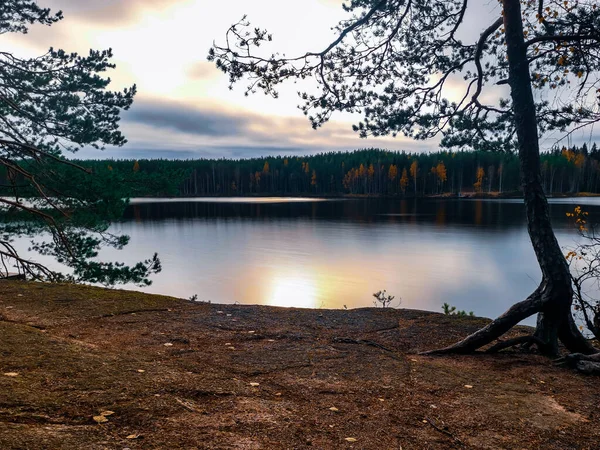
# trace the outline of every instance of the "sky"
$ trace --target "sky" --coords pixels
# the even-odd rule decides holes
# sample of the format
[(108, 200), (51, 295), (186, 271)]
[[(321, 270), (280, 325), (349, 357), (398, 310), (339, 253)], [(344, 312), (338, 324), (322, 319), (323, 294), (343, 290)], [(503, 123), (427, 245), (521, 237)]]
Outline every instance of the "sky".
[[(314, 130), (298, 108), (297, 86), (289, 84), (280, 91), (280, 98), (272, 99), (260, 93), (245, 97), (243, 82), (230, 92), (227, 76), (205, 59), (213, 41), (222, 42), (227, 28), (247, 14), (252, 24), (269, 30), (274, 36), (274, 47), (289, 56), (323, 48), (334, 36), (330, 28), (347, 15), (341, 7), (342, 0), (231, 0), (218, 2), (211, 0), (39, 0), (38, 4), (62, 11), (66, 19), (50, 27), (34, 26), (27, 35), (0, 35), (1, 47), (20, 56), (37, 56), (52, 47), (86, 54), (90, 48), (99, 49), (112, 48), (117, 67), (108, 74), (112, 80), (110, 87), (115, 90), (136, 84), (139, 92), (132, 108), (124, 113), (121, 128), (129, 142), (123, 148), (107, 148), (103, 154), (93, 149), (84, 149), (76, 156), (88, 158), (244, 158), (269, 155), (301, 155), (321, 152), (375, 147), (393, 150), (420, 151), (436, 151), (438, 141), (414, 141), (403, 136), (361, 139), (350, 127), (359, 118), (339, 115), (318, 130)], [(468, 22), (472, 24), (467, 31), (475, 38), (497, 15), (498, 2), (485, 1), (477, 4)]]

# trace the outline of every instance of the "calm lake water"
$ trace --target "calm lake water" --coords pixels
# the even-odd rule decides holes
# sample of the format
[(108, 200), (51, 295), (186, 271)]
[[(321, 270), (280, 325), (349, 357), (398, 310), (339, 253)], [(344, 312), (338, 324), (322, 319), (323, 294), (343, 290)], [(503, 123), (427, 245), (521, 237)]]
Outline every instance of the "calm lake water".
[[(133, 200), (121, 224), (114, 225), (114, 230), (131, 236), (131, 243), (124, 251), (105, 254), (128, 262), (147, 257), (157, 251), (165, 268), (145, 291), (187, 298), (197, 293), (198, 299), (215, 303), (233, 303), (322, 308), (351, 308), (373, 306), (372, 293), (384, 289), (401, 300), (402, 307), (441, 311), (441, 305), (446, 302), (481, 316), (495, 317), (516, 301), (524, 299), (538, 285), (540, 274), (525, 227), (524, 208), (521, 200), (403, 200), (349, 199), (328, 201), (308, 199), (262, 199)], [(561, 246), (573, 245), (578, 236), (565, 214), (579, 204), (584, 206), (593, 219), (600, 220), (600, 199), (556, 199), (551, 206), (554, 223)]]

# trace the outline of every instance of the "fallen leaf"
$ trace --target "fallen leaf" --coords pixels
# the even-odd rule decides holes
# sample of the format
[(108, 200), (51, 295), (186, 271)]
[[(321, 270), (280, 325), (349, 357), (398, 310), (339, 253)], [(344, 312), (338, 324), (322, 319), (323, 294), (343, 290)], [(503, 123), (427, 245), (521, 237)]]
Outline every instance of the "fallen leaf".
[(416, 359), (411, 359), (412, 362), (418, 362), (418, 360)]
[(260, 385), (260, 384), (256, 382), (250, 382), (249, 385), (255, 387)]
[(129, 435), (125, 438), (131, 440), (138, 439), (142, 436), (138, 434), (132, 434), (130, 435)]
[(8, 373), (4, 373), (3, 375), (9, 377), (15, 377), (19, 376), (19, 373), (15, 372), (6, 372)]
[(348, 437), (344, 439), (348, 442), (356, 442), (357, 440), (357, 439), (352, 437)]
[(422, 420), (423, 423), (428, 423), (428, 421), (426, 420)]
[(474, 387), (471, 385), (464, 385), (464, 387), (468, 389), (472, 389)]
[(437, 409), (437, 406), (432, 404), (429, 406), (433, 409)]
[(275, 342), (275, 340), (273, 339), (269, 339), (266, 341), (271, 342)]
[(104, 416), (100, 415), (98, 416), (94, 416), (93, 419), (95, 422), (99, 424), (108, 422), (108, 419)]
[(275, 396), (282, 396), (282, 393), (276, 393)]
[(137, 372), (139, 373), (143, 373), (146, 371), (142, 369), (138, 369)]
[(254, 331), (248, 331), (249, 334), (253, 334), (256, 332)]
[(223, 314), (224, 312), (220, 310), (216, 312), (218, 313), (216, 314)]
[(384, 398), (380, 398), (378, 399), (380, 402), (384, 402), (386, 400)]
[(115, 412), (108, 410), (106, 411), (104, 411), (99, 414), (102, 416), (107, 417), (112, 415), (116, 413)]
[(545, 384), (545, 382), (541, 380), (540, 381), (541, 384)]
[(163, 345), (166, 347), (170, 347), (174, 345), (171, 343), (164, 343)]
[(231, 346), (227, 347), (229, 350), (235, 350), (235, 347)]
[(338, 412), (339, 410), (338, 408), (334, 407), (330, 407), (329, 410), (334, 412)]

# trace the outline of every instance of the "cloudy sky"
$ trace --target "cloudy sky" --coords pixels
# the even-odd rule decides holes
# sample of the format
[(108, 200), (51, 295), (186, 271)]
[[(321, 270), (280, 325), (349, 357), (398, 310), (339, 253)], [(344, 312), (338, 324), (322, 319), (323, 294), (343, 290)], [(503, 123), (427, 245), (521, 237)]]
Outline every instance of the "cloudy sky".
[[(289, 55), (323, 48), (333, 35), (330, 28), (346, 15), (341, 7), (342, 0), (237, 0), (219, 1), (207, 0), (38, 0), (40, 5), (63, 11), (65, 19), (52, 27), (35, 27), (26, 35), (3, 35), (2, 47), (23, 56), (34, 56), (43, 52), (50, 46), (85, 53), (91, 48), (97, 49), (112, 48), (117, 66), (110, 74), (113, 90), (136, 83), (139, 91), (134, 107), (123, 116), (122, 128), (129, 141), (125, 148), (107, 149), (104, 156), (133, 158), (150, 157), (182, 158), (203, 157), (248, 157), (272, 154), (307, 154), (327, 150), (348, 150), (367, 147), (378, 147), (396, 150), (427, 151), (437, 149), (436, 142), (416, 142), (402, 137), (361, 140), (351, 129), (352, 117), (337, 117), (318, 131), (313, 130), (307, 120), (298, 109), (297, 87), (292, 84), (281, 90), (280, 98), (275, 100), (259, 94), (245, 98), (242, 85), (230, 92), (227, 77), (205, 59), (213, 40), (222, 42), (227, 28), (247, 13), (252, 24), (273, 32), (276, 48)], [(473, 38), (497, 16), (498, 2), (492, 1), (478, 4), (475, 18), (471, 18)], [(97, 151), (85, 149), (79, 157), (102, 157)], [(480, 20), (487, 15), (491, 20)]]

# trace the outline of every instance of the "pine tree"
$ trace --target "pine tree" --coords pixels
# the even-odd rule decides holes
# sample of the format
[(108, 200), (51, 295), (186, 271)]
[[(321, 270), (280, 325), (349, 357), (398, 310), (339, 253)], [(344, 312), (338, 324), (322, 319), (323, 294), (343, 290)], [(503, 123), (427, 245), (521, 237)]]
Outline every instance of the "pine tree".
[[(128, 243), (128, 237), (106, 233), (111, 221), (120, 218), (127, 203), (126, 190), (119, 173), (106, 165), (93, 173), (84, 163), (75, 163), (65, 159), (65, 153), (72, 153), (85, 146), (103, 148), (107, 145), (120, 146), (127, 141), (118, 129), (120, 113), (131, 106), (136, 90), (135, 86), (116, 92), (108, 90), (110, 79), (102, 75), (113, 67), (111, 50), (91, 51), (86, 57), (52, 48), (39, 57), (23, 58), (8, 52), (0, 52), (0, 167), (11, 175), (0, 199), (0, 267), (9, 268), (13, 266), (33, 279), (53, 281), (65, 280), (108, 284), (125, 283), (150, 284), (148, 276), (161, 270), (157, 255), (133, 266), (101, 261), (96, 258), (103, 245), (120, 249)], [(5, 0), (0, 3), (0, 35), (8, 33), (27, 33), (30, 26), (39, 25), (51, 26), (62, 19), (62, 13), (53, 14), (30, 0)], [(17, 252), (11, 243), (14, 238), (33, 236), (32, 250), (50, 256), (71, 269), (68, 273), (59, 273)], [(46, 242), (41, 237), (45, 231), (52, 237)]]
[[(313, 78), (317, 80), (315, 92), (300, 92), (301, 107), (315, 129), (321, 126), (336, 112), (362, 113), (363, 117), (353, 128), (362, 137), (404, 134), (415, 139), (426, 139), (440, 136), (444, 147), (473, 147), (484, 150), (518, 151), (529, 234), (542, 274), (541, 284), (527, 299), (517, 303), (503, 315), (457, 344), (439, 351), (445, 353), (470, 352), (489, 344), (525, 318), (538, 313), (536, 332), (527, 339), (545, 354), (557, 354), (559, 338), (571, 351), (586, 352), (596, 351), (576, 328), (571, 313), (573, 293), (569, 270), (551, 225), (548, 204), (541, 181), (539, 133), (592, 123), (600, 119), (596, 99), (588, 94), (600, 88), (597, 73), (600, 69), (598, 26), (600, 11), (593, 2), (501, 0), (502, 9), (473, 42), (463, 43), (463, 36), (472, 35), (465, 25), (474, 4), (463, 0), (451, 0), (438, 2), (391, 0), (353, 0), (344, 4), (344, 11), (350, 15), (335, 28), (338, 35), (320, 51), (310, 51), (290, 59), (278, 52), (270, 57), (261, 57), (256, 49), (273, 38), (267, 31), (251, 26), (246, 19), (229, 28), (225, 46), (215, 45), (209, 50), (209, 59), (228, 75), (231, 85), (245, 78), (251, 78), (247, 93), (259, 90), (276, 97), (279, 84), (287, 80)], [(533, 96), (533, 89), (560, 89), (570, 91), (557, 102), (541, 100)], [(458, 78), (465, 79), (459, 103), (446, 98), (449, 82)], [(509, 85), (510, 99), (499, 99), (483, 94), (486, 86)]]

